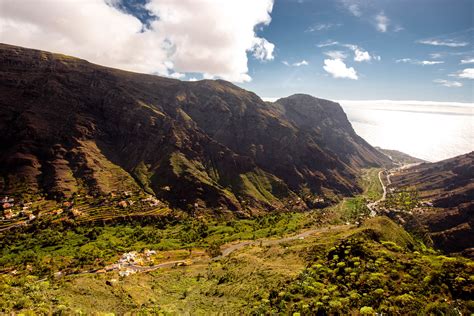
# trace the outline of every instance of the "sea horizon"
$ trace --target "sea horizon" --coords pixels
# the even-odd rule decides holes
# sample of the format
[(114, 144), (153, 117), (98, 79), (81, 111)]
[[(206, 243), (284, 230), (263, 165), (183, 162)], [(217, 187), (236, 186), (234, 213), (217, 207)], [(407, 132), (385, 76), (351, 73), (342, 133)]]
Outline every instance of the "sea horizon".
[[(341, 105), (348, 117), (356, 133), (372, 145), (386, 149), (397, 150), (418, 158), (431, 162), (447, 159), (474, 151), (474, 103), (464, 102), (407, 100), (333, 100)], [(279, 99), (264, 97), (263, 100), (273, 102)]]

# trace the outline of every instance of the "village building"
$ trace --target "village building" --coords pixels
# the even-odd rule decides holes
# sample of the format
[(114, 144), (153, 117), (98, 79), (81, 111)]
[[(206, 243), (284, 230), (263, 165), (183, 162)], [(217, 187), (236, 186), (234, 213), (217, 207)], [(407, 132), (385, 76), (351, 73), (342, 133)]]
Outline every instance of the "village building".
[(127, 201), (123, 200), (119, 202), (118, 205), (118, 206), (122, 208), (126, 208), (128, 205)]
[(8, 198), (10, 197), (7, 196), (3, 197), (0, 201), (0, 203), (13, 203), (14, 201), (14, 199), (12, 198)]
[(8, 209), (14, 206), (12, 203), (6, 202), (2, 204), (2, 206), (4, 210), (7, 209)]
[(83, 213), (77, 209), (76, 208), (72, 208), (71, 211), (71, 213), (75, 218), (83, 215)]
[(5, 220), (6, 219), (11, 219), (15, 216), (14, 215), (13, 211), (12, 211), (8, 209), (9, 210), (5, 210), (4, 213)]

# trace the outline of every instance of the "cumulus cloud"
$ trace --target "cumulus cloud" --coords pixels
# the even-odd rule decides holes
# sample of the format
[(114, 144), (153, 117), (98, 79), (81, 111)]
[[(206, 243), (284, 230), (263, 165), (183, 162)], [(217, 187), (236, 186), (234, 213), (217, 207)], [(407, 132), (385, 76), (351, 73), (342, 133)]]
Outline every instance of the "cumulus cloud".
[(442, 79), (434, 79), (433, 82), (441, 85), (447, 87), (461, 87), (464, 85), (460, 82), (456, 81), (450, 81)]
[(463, 42), (452, 40), (441, 40), (433, 39), (430, 39), (426, 40), (420, 40), (416, 42), (418, 43), (427, 45), (438, 46), (444, 46), (456, 48), (457, 47), (464, 47), (468, 45), (469, 45), (469, 43), (463, 41)]
[(340, 59), (325, 59), (324, 62), (324, 67), (323, 65), (324, 70), (330, 74), (335, 78), (345, 78), (355, 80), (359, 79), (357, 73), (353, 67), (347, 67), (345, 63)]
[[(354, 55), (354, 61), (358, 62), (369, 61), (373, 60), (380, 61), (381, 57), (377, 55), (371, 54), (369, 52), (355, 44), (348, 44), (340, 43), (336, 41), (327, 41), (316, 45), (321, 48), (333, 46), (338, 46), (342, 47), (347, 48), (353, 51)], [(328, 56), (332, 59), (343, 59), (347, 58), (347, 53), (343, 51), (339, 50), (330, 50), (323, 53)]]
[(273, 60), (274, 58), (273, 53), (275, 45), (272, 43), (263, 38), (255, 38), (253, 48), (252, 46), (253, 56), (257, 59), (262, 61), (267, 60)]
[(365, 61), (369, 61), (373, 58), (372, 57), (367, 51), (364, 51), (358, 48), (357, 47), (354, 51), (355, 56), (354, 57), (354, 61), (360, 62)]
[(239, 82), (251, 80), (247, 65), (249, 53), (259, 60), (273, 60), (274, 45), (263, 38), (258, 37), (255, 32), (256, 26), (269, 24), (271, 20), (270, 14), (273, 7), (273, 0), (229, 0), (224, 2), (217, 0), (196, 1), (192, 0), (148, 0), (143, 8), (154, 18), (145, 25), (136, 17), (117, 8), (118, 0), (90, 0), (86, 1), (36, 0), (33, 9), (31, 1), (0, 0), (0, 42), (74, 55), (103, 65), (141, 72), (152, 73), (177, 77), (186, 72), (202, 73), (209, 77), (216, 77)]
[(387, 17), (383, 11), (381, 12), (375, 16), (376, 28), (379, 32), (386, 32), (388, 28), (388, 26), (390, 22), (389, 18)]
[(456, 76), (460, 78), (469, 79), (474, 79), (474, 68), (467, 68), (457, 73)]
[(348, 48), (352, 50), (354, 53), (354, 61), (359, 62), (375, 60), (380, 61), (381, 57), (376, 55), (372, 55), (367, 51), (360, 47), (356, 45), (350, 44), (344, 44), (343, 46)]

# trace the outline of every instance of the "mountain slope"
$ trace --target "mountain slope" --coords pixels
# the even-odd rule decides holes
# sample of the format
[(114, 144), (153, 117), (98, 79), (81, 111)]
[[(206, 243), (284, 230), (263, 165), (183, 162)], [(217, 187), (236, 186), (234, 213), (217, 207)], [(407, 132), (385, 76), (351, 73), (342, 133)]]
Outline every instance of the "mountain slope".
[[(350, 195), (360, 191), (355, 180), (358, 168), (391, 163), (388, 159), (356, 135), (339, 104), (299, 94), (268, 105), (256, 95), (225, 81), (211, 81), (187, 82), (150, 75), (139, 74), (98, 66), (74, 57), (0, 44), (0, 189), (3, 194), (45, 193), (54, 197), (70, 196), (76, 193), (105, 194), (115, 191), (148, 191), (173, 206), (187, 210), (199, 208), (249, 213), (286, 207), (305, 208), (296, 195), (305, 192), (306, 202), (311, 205), (313, 195), (333, 199), (338, 195)], [(299, 116), (312, 119), (305, 122)]]
[(424, 163), (407, 169), (403, 169), (392, 176), (392, 185), (397, 188), (416, 187), (420, 198), (433, 204), (433, 209), (414, 214), (427, 228), (434, 243), (437, 247), (449, 252), (458, 252), (474, 248), (473, 234), (474, 220), (474, 152), (434, 163)]

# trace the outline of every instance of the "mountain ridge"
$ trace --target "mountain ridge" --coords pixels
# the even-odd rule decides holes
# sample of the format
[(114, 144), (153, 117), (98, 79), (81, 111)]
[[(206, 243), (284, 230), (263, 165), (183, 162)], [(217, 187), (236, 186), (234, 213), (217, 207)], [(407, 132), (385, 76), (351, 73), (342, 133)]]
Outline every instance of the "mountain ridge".
[[(73, 57), (1, 44), (0, 92), (1, 192), (7, 194), (22, 192), (45, 193), (52, 197), (69, 196), (80, 193), (107, 194), (113, 191), (148, 191), (173, 207), (189, 210), (195, 208), (222, 209), (243, 214), (281, 208), (303, 209), (323, 200), (326, 205), (340, 196), (361, 192), (355, 180), (359, 168), (392, 163), (355, 133), (342, 109), (337, 103), (308, 96), (296, 95), (281, 99), (269, 106), (256, 95), (223, 80), (187, 82), (152, 75), (138, 74), (100, 66)], [(312, 125), (297, 118), (302, 115), (314, 118)]]

